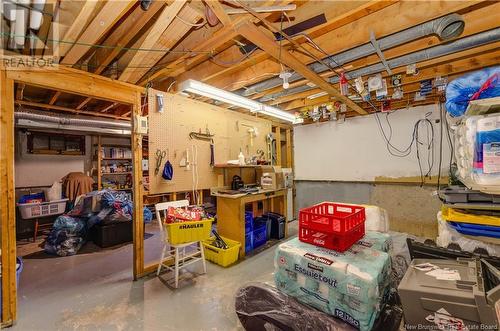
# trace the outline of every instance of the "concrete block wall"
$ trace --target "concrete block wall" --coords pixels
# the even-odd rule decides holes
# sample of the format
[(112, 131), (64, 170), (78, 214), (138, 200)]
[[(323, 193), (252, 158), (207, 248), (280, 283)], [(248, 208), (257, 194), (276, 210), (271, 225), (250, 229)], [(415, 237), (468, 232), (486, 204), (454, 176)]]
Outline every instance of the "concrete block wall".
[(441, 201), (432, 194), (436, 187), (428, 186), (421, 187), (417, 185), (381, 184), (346, 182), (322, 181), (295, 181), (296, 191), (296, 210), (324, 201), (330, 201), (376, 205), (388, 211), (390, 222), (390, 229), (394, 231), (405, 232), (422, 237), (435, 239), (437, 235), (437, 224), (436, 215), (441, 206)]

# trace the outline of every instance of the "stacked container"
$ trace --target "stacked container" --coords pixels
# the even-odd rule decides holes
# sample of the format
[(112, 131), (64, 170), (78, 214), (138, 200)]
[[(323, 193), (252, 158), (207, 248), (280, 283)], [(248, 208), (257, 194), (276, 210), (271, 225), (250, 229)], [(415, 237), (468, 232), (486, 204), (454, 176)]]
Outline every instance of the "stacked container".
[(365, 208), (361, 206), (340, 204), (331, 202), (324, 202), (308, 208), (301, 209), (299, 213), (299, 239), (303, 242), (341, 252), (345, 251), (364, 236), (365, 232)]

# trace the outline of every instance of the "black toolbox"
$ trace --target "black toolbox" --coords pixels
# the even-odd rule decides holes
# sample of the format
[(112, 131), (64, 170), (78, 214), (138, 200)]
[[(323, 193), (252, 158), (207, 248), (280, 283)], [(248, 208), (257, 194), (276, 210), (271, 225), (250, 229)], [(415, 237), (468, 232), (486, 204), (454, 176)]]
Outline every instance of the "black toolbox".
[(97, 224), (91, 228), (91, 233), (90, 237), (95, 244), (102, 248), (105, 248), (121, 244), (128, 243), (133, 241), (133, 221), (125, 221), (123, 222), (119, 222), (108, 224)]

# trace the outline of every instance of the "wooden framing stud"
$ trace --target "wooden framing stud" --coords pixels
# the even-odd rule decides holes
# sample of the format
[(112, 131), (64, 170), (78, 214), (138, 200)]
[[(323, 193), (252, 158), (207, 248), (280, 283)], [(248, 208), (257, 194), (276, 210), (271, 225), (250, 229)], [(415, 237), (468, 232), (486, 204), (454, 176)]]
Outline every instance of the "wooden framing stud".
[(0, 285), (2, 286), (2, 327), (12, 325), (16, 319), (17, 313), (16, 263), (16, 232), (15, 225), (16, 223), (14, 191), (15, 186), (14, 181), (14, 81), (7, 77), (7, 73), (4, 69), (0, 69), (0, 181), (0, 227), (1, 225), (0, 237), (2, 254), (1, 256), (2, 280)]

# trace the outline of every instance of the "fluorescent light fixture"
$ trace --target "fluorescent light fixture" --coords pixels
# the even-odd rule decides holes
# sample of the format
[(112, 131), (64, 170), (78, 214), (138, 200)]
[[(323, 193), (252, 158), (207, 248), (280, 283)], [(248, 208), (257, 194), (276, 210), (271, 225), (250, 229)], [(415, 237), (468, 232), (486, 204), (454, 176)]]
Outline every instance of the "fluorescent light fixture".
[(260, 104), (263, 106), (256, 112), (266, 115), (278, 118), (279, 119), (286, 121), (291, 122), (294, 124), (302, 123), (304, 121), (301, 119), (299, 119), (294, 115), (290, 113), (277, 108), (264, 104)]
[(179, 85), (179, 91), (182, 95), (183, 92), (188, 92), (200, 95), (239, 107), (247, 109), (254, 113), (257, 112), (296, 124), (302, 122), (302, 119), (297, 119), (295, 115), (277, 108), (247, 98), (231, 92), (226, 91), (204, 83), (192, 79), (188, 79)]
[(307, 96), (307, 99), (311, 99), (310, 100), (314, 99), (327, 95), (328, 93), (324, 91), (323, 91)]
[(234, 93), (223, 90), (215, 87), (192, 79), (188, 79), (179, 85), (179, 91), (185, 91), (200, 95), (226, 103), (227, 103), (250, 110), (255, 111), (260, 108), (260, 103), (256, 101), (247, 98)]

